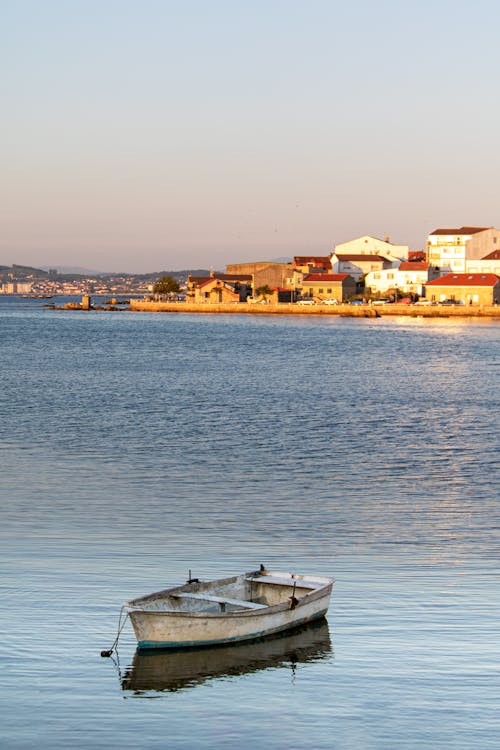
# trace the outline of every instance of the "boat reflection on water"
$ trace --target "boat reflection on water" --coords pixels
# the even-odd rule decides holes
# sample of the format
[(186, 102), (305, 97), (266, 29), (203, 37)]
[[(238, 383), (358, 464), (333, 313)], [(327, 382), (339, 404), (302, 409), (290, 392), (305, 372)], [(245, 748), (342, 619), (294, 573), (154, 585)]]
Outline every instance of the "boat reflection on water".
[(290, 667), (293, 671), (296, 665), (325, 659), (333, 653), (327, 621), (323, 618), (286, 634), (246, 643), (198, 649), (136, 651), (132, 665), (126, 669), (121, 679), (122, 689), (138, 693), (148, 691), (175, 691), (194, 687), (212, 679), (242, 675), (269, 668)]

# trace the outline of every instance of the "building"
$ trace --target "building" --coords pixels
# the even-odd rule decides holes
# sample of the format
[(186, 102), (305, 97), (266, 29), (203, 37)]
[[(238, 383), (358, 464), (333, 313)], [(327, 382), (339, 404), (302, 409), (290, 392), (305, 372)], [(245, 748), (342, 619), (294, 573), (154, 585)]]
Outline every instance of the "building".
[[(433, 266), (439, 269), (441, 273), (455, 272), (462, 273), (466, 271), (466, 258), (471, 257), (468, 253), (480, 253), (479, 247), (485, 247), (486, 235), (483, 239), (475, 241), (472, 246), (468, 245), (469, 241), (477, 234), (488, 232), (493, 228), (464, 226), (459, 228), (440, 228), (428, 235), (426, 249), (428, 262)], [(488, 253), (485, 248), (483, 254)]]
[(303, 277), (301, 288), (302, 297), (310, 297), (318, 300), (335, 299), (339, 302), (343, 302), (356, 293), (356, 282), (349, 274), (310, 274)]
[(383, 240), (367, 235), (346, 242), (335, 245), (334, 253), (337, 257), (341, 255), (360, 255), (381, 256), (389, 260), (395, 261), (408, 260), (409, 248), (407, 245), (395, 245), (390, 242), (388, 237)]
[(293, 270), (305, 275), (310, 274), (327, 273), (331, 273), (331, 256), (295, 256), (293, 259)]
[(28, 282), (12, 281), (10, 282), (0, 283), (0, 293), (5, 294), (18, 294), (22, 295), (31, 293), (33, 288), (33, 282)]
[(451, 273), (435, 279), (426, 284), (426, 298), (438, 302), (450, 299), (468, 305), (485, 305), (500, 304), (500, 277), (495, 274), (455, 274)]
[(490, 227), (481, 231), (473, 233), (471, 237), (466, 242), (466, 260), (475, 260), (482, 259), (500, 249), (500, 230), (494, 227)]
[(293, 266), (291, 263), (280, 263), (265, 261), (255, 262), (231, 264), (227, 265), (226, 270), (226, 275), (250, 275), (253, 279), (253, 286), (254, 290), (262, 286), (268, 286), (271, 288), (288, 288), (292, 286)]
[(497, 249), (483, 257), (484, 258), (466, 260), (466, 272), (471, 273), (493, 273), (500, 277), (500, 249)]
[(207, 277), (200, 277), (188, 276), (186, 296), (186, 301), (199, 304), (206, 304), (233, 303), (246, 302), (247, 297), (252, 294), (252, 276), (247, 274), (214, 274)]
[(365, 287), (370, 290), (372, 294), (383, 294), (389, 291), (394, 292), (396, 289), (400, 294), (407, 295), (414, 295), (423, 296), (426, 283), (437, 276), (438, 272), (426, 262), (411, 262), (405, 261), (400, 264), (398, 268), (385, 269), (369, 272), (365, 278)]
[(399, 262), (396, 260), (388, 259), (380, 255), (360, 254), (344, 254), (338, 255), (335, 253), (332, 257), (332, 272), (338, 274), (349, 274), (358, 283), (367, 274), (373, 271), (380, 271), (383, 269), (389, 269), (393, 268), (393, 264)]

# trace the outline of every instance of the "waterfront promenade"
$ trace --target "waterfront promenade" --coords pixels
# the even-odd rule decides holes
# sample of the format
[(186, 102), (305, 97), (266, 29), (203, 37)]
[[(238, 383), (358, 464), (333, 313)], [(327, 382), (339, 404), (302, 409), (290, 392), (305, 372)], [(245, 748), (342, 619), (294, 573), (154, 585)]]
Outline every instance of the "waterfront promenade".
[(360, 317), (377, 317), (396, 316), (446, 318), (454, 317), (461, 318), (500, 318), (500, 306), (448, 306), (436, 305), (426, 306), (401, 304), (373, 305), (351, 305), (347, 304), (331, 305), (304, 305), (283, 303), (275, 304), (247, 304), (243, 303), (233, 304), (229, 303), (213, 304), (196, 304), (184, 302), (155, 302), (131, 299), (130, 304), (130, 310), (141, 312), (206, 313), (240, 314), (291, 315), (308, 315)]

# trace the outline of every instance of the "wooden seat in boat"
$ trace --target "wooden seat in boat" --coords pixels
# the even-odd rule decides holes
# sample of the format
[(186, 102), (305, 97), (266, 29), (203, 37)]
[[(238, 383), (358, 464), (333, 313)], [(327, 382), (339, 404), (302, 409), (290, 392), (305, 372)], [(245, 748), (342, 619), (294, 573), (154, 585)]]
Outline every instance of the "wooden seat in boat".
[(268, 605), (266, 605), (254, 602), (241, 600), (218, 596), (200, 593), (184, 592), (186, 593), (181, 593), (171, 594), (172, 598), (183, 598), (200, 600), (217, 603), (223, 605), (227, 604), (249, 609), (258, 609), (267, 608)]

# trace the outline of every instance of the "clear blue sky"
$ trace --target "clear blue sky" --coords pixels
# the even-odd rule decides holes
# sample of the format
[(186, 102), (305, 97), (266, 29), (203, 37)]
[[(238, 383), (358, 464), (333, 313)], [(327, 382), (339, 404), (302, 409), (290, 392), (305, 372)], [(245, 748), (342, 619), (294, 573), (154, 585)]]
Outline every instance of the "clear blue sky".
[(367, 233), (418, 249), (424, 246), (427, 233), (439, 226), (470, 224), (499, 226), (500, 129), (499, 54), (500, 3), (496, 2), (357, 0), (134, 0), (2, 0), (0, 7), (0, 75), (2, 111), (0, 222), (0, 264), (22, 263), (132, 271), (221, 266), (228, 262), (312, 253), (327, 254), (335, 244)]

